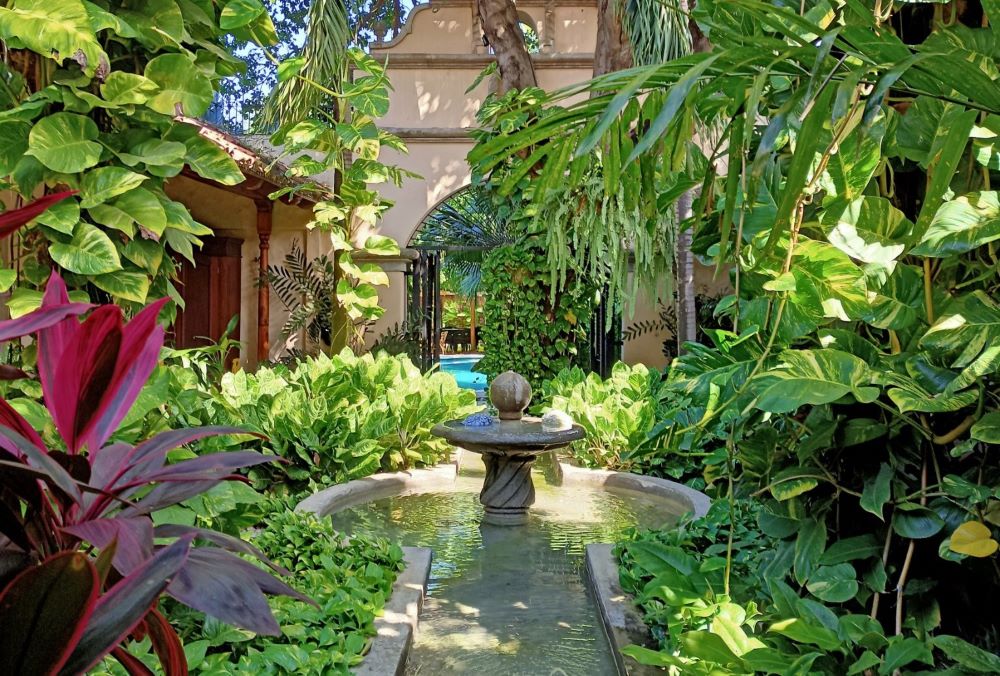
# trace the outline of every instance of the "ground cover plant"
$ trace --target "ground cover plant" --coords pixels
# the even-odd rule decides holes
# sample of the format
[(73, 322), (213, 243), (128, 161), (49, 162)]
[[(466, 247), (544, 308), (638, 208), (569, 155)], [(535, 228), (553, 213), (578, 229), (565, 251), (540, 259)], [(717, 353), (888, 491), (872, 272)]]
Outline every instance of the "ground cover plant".
[[(712, 48), (668, 63), (609, 75), (558, 97), (590, 90), (598, 95), (533, 118), (515, 108), (505, 120), (517, 132), (488, 138), (473, 155), (484, 171), (540, 176), (532, 200), (564, 202), (577, 164), (596, 154), (637, 175), (630, 183), (662, 186), (654, 207), (669, 212), (689, 187), (701, 186), (689, 220), (695, 251), (730, 275), (735, 291), (715, 308), (728, 328), (709, 332), (709, 345), (690, 344), (668, 372), (667, 387), (690, 402), (658, 428), (664, 454), (680, 448), (705, 449), (708, 487), (724, 501), (702, 528), (716, 528), (707, 556), (702, 535), (643, 544), (648, 558), (625, 554), (625, 571), (665, 635), (660, 651), (630, 653), (645, 662), (689, 673), (917, 673), (922, 669), (995, 674), (998, 510), (997, 424), (1000, 419), (998, 272), (997, 132), (996, 3), (884, 5), (807, 3), (791, 8), (745, 0), (698, 3), (692, 16)], [(746, 540), (766, 543), (743, 575), (736, 563)], [(556, 224), (571, 237), (574, 222)]]

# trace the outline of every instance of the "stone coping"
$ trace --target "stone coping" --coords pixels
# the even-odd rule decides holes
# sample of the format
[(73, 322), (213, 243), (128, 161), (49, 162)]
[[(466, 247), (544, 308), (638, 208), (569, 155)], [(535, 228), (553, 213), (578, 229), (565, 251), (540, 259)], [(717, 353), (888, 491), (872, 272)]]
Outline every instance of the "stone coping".
[(711, 499), (703, 493), (682, 484), (665, 479), (624, 472), (583, 468), (564, 462), (559, 462), (559, 482), (561, 486), (580, 484), (624, 489), (655, 496), (676, 506), (680, 514), (688, 512), (697, 518), (705, 515), (711, 505)]
[(621, 653), (621, 649), (628, 645), (636, 644), (655, 650), (656, 644), (643, 620), (642, 614), (633, 602), (632, 597), (624, 592), (620, 586), (618, 565), (610, 544), (591, 544), (586, 546), (586, 577), (598, 607), (599, 615), (613, 653), (619, 676), (645, 676), (664, 673), (660, 669), (638, 664), (632, 660), (627, 660)]
[(374, 622), (377, 633), (369, 651), (362, 662), (353, 672), (358, 676), (402, 676), (405, 672), (406, 661), (417, 629), (419, 613), (421, 609), (429, 578), (432, 555), (431, 549), (419, 547), (403, 547), (405, 567), (398, 575), (382, 614)]
[(376, 474), (368, 477), (329, 487), (302, 500), (294, 510), (298, 512), (310, 512), (320, 517), (325, 517), (348, 507), (387, 497), (410, 495), (453, 488), (457, 475), (457, 463), (448, 463), (425, 469), (416, 469), (404, 472)]

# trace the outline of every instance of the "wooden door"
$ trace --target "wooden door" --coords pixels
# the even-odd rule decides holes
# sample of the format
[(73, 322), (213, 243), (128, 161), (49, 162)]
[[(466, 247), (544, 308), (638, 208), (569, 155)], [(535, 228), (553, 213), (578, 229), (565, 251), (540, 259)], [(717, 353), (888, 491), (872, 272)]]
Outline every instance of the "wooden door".
[[(179, 271), (180, 293), (185, 302), (185, 309), (179, 312), (174, 328), (174, 345), (178, 348), (199, 347), (218, 341), (222, 336), (229, 321), (240, 313), (241, 300), (242, 240), (222, 237), (205, 238), (203, 248), (195, 254), (195, 266), (184, 260)], [(225, 362), (230, 365), (233, 359), (238, 358), (238, 352), (234, 349)], [(240, 320), (231, 336), (237, 340), (240, 336)]]

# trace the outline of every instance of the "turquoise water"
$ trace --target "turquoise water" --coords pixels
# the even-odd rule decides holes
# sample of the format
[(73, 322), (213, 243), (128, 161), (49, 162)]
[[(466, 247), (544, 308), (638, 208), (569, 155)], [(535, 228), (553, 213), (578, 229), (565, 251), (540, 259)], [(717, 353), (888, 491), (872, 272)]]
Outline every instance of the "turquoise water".
[(486, 387), (486, 378), (485, 374), (475, 372), (471, 369), (481, 359), (481, 355), (443, 355), (440, 359), (440, 370), (454, 376), (459, 386), (463, 388), (484, 391)]

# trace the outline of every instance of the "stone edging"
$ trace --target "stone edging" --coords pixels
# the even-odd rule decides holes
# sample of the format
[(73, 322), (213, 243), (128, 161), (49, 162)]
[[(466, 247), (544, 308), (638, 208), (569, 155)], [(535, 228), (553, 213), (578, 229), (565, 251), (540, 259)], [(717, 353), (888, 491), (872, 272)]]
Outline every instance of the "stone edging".
[(696, 518), (706, 515), (711, 504), (711, 499), (704, 493), (670, 480), (617, 471), (581, 468), (571, 464), (559, 462), (560, 485), (584, 484), (605, 487), (626, 489), (654, 496), (677, 505), (680, 513), (689, 512)]
[(621, 589), (617, 563), (610, 544), (591, 544), (586, 546), (586, 564), (587, 580), (598, 607), (600, 618), (611, 648), (620, 676), (645, 676), (663, 673), (660, 669), (640, 665), (630, 660), (627, 664), (620, 650), (625, 646), (635, 644), (654, 649), (656, 645), (638, 609), (632, 602), (632, 598)]
[(296, 506), (295, 512), (311, 512), (322, 518), (348, 507), (387, 497), (401, 496), (453, 488), (457, 475), (457, 463), (448, 463), (425, 469), (416, 469), (406, 472), (377, 474), (364, 478), (332, 486), (307, 497)]
[(417, 627), (419, 614), (429, 579), (432, 554), (431, 548), (403, 547), (405, 568), (398, 576), (393, 586), (391, 594), (383, 610), (383, 614), (375, 620), (377, 635), (363, 661), (354, 671), (357, 676), (402, 676)]

